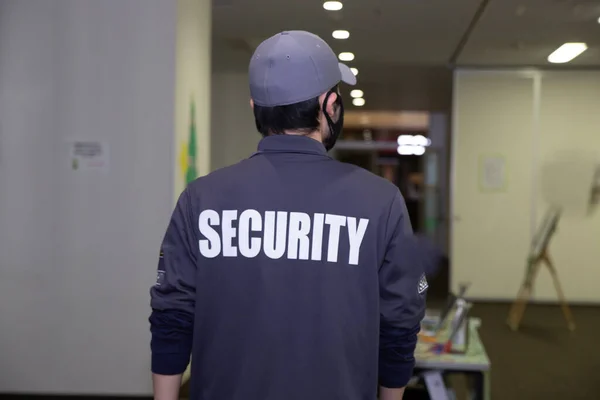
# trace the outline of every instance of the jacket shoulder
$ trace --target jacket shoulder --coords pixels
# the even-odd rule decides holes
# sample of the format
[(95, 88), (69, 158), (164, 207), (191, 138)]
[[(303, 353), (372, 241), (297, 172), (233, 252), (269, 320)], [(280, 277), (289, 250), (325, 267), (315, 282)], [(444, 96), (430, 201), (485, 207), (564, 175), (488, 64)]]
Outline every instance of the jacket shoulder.
[(251, 159), (245, 159), (234, 164), (217, 169), (207, 174), (196, 179), (188, 184), (188, 190), (194, 191), (218, 183), (223, 184), (229, 181), (240, 179), (240, 174), (248, 170), (249, 163), (251, 162)]
[(394, 183), (361, 167), (351, 164), (336, 161), (340, 169), (347, 171), (348, 176), (353, 181), (355, 185), (363, 190), (369, 190), (381, 194), (388, 194), (391, 198), (400, 190)]

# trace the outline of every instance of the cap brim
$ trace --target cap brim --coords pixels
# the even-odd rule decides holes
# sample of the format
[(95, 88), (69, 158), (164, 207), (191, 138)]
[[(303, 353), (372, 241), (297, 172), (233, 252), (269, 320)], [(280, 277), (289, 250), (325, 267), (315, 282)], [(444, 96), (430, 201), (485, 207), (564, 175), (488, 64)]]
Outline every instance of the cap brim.
[(357, 83), (357, 79), (349, 67), (342, 63), (339, 63), (339, 68), (341, 73), (342, 79), (343, 82), (349, 85), (354, 85)]

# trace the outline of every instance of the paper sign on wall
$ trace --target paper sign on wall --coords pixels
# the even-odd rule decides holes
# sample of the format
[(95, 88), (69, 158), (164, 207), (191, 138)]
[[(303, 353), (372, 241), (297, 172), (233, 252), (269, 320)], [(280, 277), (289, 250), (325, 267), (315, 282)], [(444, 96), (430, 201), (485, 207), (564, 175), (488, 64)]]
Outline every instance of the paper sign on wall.
[(505, 189), (507, 181), (507, 175), (505, 157), (498, 155), (494, 155), (490, 156), (482, 156), (480, 160), (479, 183), (480, 189), (484, 191), (500, 191)]
[(90, 140), (75, 140), (70, 143), (70, 149), (71, 169), (75, 171), (107, 171), (109, 166), (109, 161), (108, 144), (103, 142)]

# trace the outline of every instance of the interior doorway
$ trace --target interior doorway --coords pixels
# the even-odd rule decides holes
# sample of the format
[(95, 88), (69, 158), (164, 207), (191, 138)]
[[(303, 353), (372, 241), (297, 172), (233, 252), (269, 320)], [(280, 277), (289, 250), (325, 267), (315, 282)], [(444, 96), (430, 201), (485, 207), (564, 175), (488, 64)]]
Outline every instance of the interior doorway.
[[(409, 113), (410, 117), (396, 116), (386, 113), (384, 118), (369, 112), (362, 112), (356, 115), (351, 114), (350, 125), (345, 127), (343, 136), (335, 148), (334, 155), (338, 160), (359, 166), (385, 178), (396, 185), (403, 195), (414, 232), (426, 236), (447, 255), (449, 244), (449, 157), (449, 148), (447, 116), (440, 114), (427, 114), (427, 118), (423, 118), (422, 114)], [(429, 296), (432, 300), (445, 298), (449, 289), (449, 265), (446, 258), (445, 262), (438, 270), (437, 275), (431, 277)], [(399, 137), (426, 139), (426, 150), (414, 154), (400, 151)]]
[(423, 167), (421, 157), (413, 156), (403, 156), (396, 154), (387, 155), (385, 151), (374, 149), (364, 148), (366, 149), (341, 149), (336, 151), (336, 158), (340, 161), (359, 166), (375, 174), (383, 177), (396, 185), (404, 197), (411, 222), (414, 231), (420, 233), (425, 233), (425, 198), (423, 195)]

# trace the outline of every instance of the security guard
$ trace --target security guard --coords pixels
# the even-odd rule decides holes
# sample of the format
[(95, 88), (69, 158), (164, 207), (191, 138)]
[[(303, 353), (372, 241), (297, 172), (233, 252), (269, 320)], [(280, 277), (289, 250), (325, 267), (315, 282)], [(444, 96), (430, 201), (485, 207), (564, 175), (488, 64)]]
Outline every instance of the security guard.
[(162, 244), (157, 281), (151, 291), (152, 370), (154, 374), (155, 400), (176, 400), (182, 375), (191, 357), (191, 400), (374, 400), (379, 382), (382, 399), (400, 399), (414, 367), (413, 354), (424, 309), (427, 284), (424, 273), (422, 251), (414, 242), (403, 197), (395, 185), (358, 167), (334, 161), (328, 154), (342, 131), (344, 111), (337, 84), (356, 84), (356, 78), (348, 67), (339, 63), (331, 48), (320, 37), (299, 30), (279, 33), (263, 42), (252, 56), (249, 68), (251, 102), (257, 127), (263, 137), (255, 154), (240, 163), (216, 171), (191, 183), (179, 198)]

